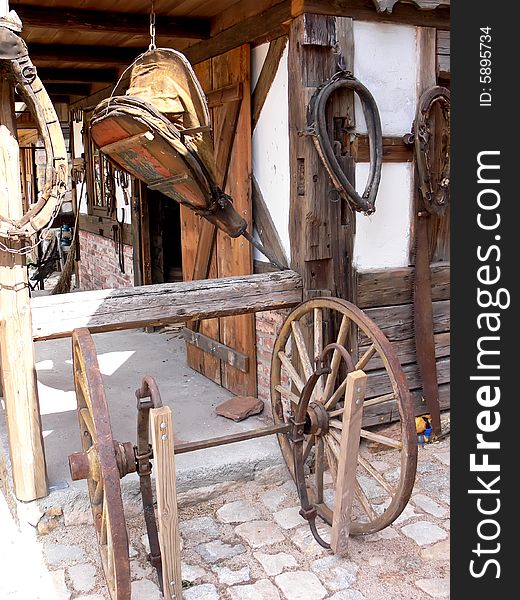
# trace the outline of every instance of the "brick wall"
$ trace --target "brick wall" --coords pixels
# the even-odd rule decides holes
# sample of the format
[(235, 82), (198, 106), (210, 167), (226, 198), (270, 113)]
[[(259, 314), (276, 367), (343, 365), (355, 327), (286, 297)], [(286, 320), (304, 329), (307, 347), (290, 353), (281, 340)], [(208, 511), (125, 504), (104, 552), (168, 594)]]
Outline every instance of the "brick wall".
[(84, 290), (91, 290), (134, 286), (133, 263), (133, 246), (123, 245), (124, 251), (125, 274), (121, 273), (118, 262), (118, 254), (114, 242), (109, 239), (80, 229), (79, 234), (80, 251), (79, 272), (79, 289)]
[(290, 310), (280, 310), (278, 311), (268, 311), (256, 313), (256, 333), (257, 355), (257, 370), (258, 398), (270, 405), (270, 368), (273, 349), (276, 338), (287, 315), (289, 314)]

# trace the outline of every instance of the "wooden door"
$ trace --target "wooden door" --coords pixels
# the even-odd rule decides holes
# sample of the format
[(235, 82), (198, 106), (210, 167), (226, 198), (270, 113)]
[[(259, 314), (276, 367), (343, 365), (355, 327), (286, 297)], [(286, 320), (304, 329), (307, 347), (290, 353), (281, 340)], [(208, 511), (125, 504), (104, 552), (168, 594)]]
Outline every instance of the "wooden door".
[[(252, 231), (251, 167), (250, 48), (245, 45), (196, 65), (195, 70), (207, 96), (212, 115), (212, 121), (217, 167), (217, 181), (234, 200), (234, 207), (248, 223), (248, 230)], [(188, 365), (237, 395), (256, 395), (255, 315), (239, 315), (218, 319), (211, 319), (190, 325), (190, 332), (186, 330)], [(244, 238), (233, 239), (219, 231), (185, 207), (181, 207), (181, 225), (183, 272), (184, 280), (224, 277), (234, 275), (252, 274), (252, 248)]]

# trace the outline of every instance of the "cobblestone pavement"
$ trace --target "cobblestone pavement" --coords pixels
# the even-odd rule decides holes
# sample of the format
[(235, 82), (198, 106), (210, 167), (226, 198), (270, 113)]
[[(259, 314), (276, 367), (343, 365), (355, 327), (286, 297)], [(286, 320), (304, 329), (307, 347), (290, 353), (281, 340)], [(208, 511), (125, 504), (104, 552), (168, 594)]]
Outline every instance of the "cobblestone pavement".
[[(392, 526), (374, 535), (350, 538), (348, 559), (339, 559), (315, 543), (307, 525), (298, 514), (298, 500), (293, 482), (286, 479), (286, 472), (277, 467), (264, 472), (254, 481), (241, 483), (212, 500), (180, 508), (183, 576), (191, 585), (183, 594), (184, 600), (321, 600), (428, 600), (432, 598), (449, 598), (449, 438), (439, 443), (420, 447), (417, 478), (411, 502)], [(6, 586), (5, 576), (0, 583), (0, 598), (7, 600), (103, 600), (109, 599), (100, 568), (94, 531), (91, 525), (64, 526), (58, 516), (48, 516), (47, 535), (33, 536), (34, 553), (20, 553), (20, 538), (14, 534), (13, 525), (0, 544), (1, 553), (8, 561), (1, 566), (7, 574), (19, 558), (24, 570)], [(132, 582), (132, 600), (157, 600), (161, 598), (154, 573), (146, 560), (147, 544), (143, 520), (139, 517), (128, 520)], [(27, 588), (29, 567), (34, 570), (31, 580), (46, 582), (38, 594)], [(384, 456), (379, 465), (390, 482), (395, 468), (390, 458), (385, 466)], [(327, 525), (319, 528), (326, 537), (331, 531)], [(48, 593), (49, 586), (54, 586), (54, 592)]]

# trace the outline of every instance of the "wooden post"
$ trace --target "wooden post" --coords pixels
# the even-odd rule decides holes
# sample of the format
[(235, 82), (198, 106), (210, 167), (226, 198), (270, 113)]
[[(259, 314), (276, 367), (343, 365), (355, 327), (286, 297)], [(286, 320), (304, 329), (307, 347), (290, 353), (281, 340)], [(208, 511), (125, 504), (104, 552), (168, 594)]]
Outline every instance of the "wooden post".
[(331, 547), (335, 554), (346, 556), (350, 528), (352, 500), (354, 495), (363, 409), (363, 404), (367, 382), (367, 376), (363, 371), (359, 370), (348, 374), (345, 392), (345, 401), (342, 424), (343, 422), (340, 450), (340, 459), (338, 467), (331, 539)]
[[(24, 256), (0, 250), (0, 348), (2, 376), (4, 387), (4, 397), (15, 493), (19, 500), (30, 501), (48, 494), (37, 389), (28, 280)], [(0, 214), (15, 220), (22, 216), (22, 204), (18, 146), (14, 116), (13, 88), (7, 77), (1, 77), (0, 85)], [(6, 245), (14, 250), (23, 246), (27, 240), (13, 240)], [(0, 18), (7, 14), (8, 8), (6, 1), (0, 5)]]
[(162, 563), (163, 585), (163, 595), (165, 600), (182, 600), (182, 589), (181, 560), (180, 556), (181, 548), (177, 509), (174, 445), (174, 434), (171, 409), (165, 406), (150, 410), (153, 455), (155, 463), (155, 474), (157, 497), (158, 529)]

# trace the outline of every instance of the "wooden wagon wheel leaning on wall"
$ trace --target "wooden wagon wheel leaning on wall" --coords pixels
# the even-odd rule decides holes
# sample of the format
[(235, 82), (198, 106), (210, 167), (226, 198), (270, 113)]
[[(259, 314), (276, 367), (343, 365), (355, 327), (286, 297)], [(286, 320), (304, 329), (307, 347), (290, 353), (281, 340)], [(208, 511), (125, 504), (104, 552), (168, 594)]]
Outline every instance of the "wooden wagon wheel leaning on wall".
[[(46, 165), (44, 189), (38, 202), (27, 211), (20, 219), (14, 220), (0, 214), (0, 250), (12, 251), (4, 244), (10, 240), (20, 238), (28, 239), (46, 227), (50, 227), (54, 218), (59, 211), (67, 188), (68, 166), (65, 144), (60, 124), (53, 105), (30, 59), (27, 47), (24, 41), (18, 34), (21, 29), (21, 25), (12, 24), (12, 29), (0, 25), (0, 61), (7, 65), (7, 75), (12, 81), (17, 91), (35, 118), (46, 152)], [(32, 246), (28, 245), (15, 252), (26, 253), (32, 251)]]
[[(315, 519), (320, 518), (331, 524), (341, 520), (344, 504), (334, 496), (337, 487), (355, 497), (351, 510), (347, 507), (349, 532), (354, 535), (373, 533), (389, 525), (399, 516), (409, 500), (414, 481), (417, 457), (417, 439), (407, 383), (395, 352), (385, 336), (361, 310), (346, 301), (330, 298), (318, 298), (300, 304), (287, 318), (276, 342), (272, 362), (272, 403), (274, 426), (219, 438), (171, 445), (171, 457), (161, 457), (162, 465), (157, 471), (156, 486), (165, 488), (163, 477), (175, 481), (174, 455), (277, 433), (281, 449), (296, 484), (302, 507), (300, 514), (307, 519), (318, 542), (328, 548), (332, 542), (324, 538)], [(111, 596), (115, 600), (130, 600), (130, 580), (128, 545), (119, 480), (128, 473), (137, 471), (140, 476), (144, 515), (150, 542), (150, 562), (157, 568), (163, 589), (175, 579), (180, 586), (180, 547), (176, 519), (171, 518), (171, 505), (166, 513), (170, 518), (165, 522), (159, 508), (158, 527), (155, 519), (151, 479), (151, 460), (157, 461), (157, 437), (149, 444), (149, 410), (162, 407), (157, 385), (151, 377), (145, 377), (138, 391), (138, 444), (120, 443), (112, 439), (106, 399), (92, 338), (87, 328), (73, 332), (74, 374), (83, 451), (69, 456), (72, 479), (87, 479), (102, 562)], [(361, 428), (362, 411), (381, 402), (395, 402), (400, 419), (390, 433), (381, 434)], [(358, 429), (351, 428), (354, 396), (349, 396), (349, 382), (360, 381), (361, 375), (367, 382), (357, 402), (367, 398), (358, 408)], [(339, 334), (329, 341), (329, 323), (340, 322)], [(353, 336), (360, 340), (360, 356), (349, 352)], [(339, 482), (346, 465), (349, 470), (350, 490)], [(370, 362), (378, 367), (366, 377), (362, 371)], [(353, 448), (356, 454), (345, 463), (345, 453)], [(353, 432), (357, 439), (344, 440)], [(343, 546), (332, 543), (336, 550), (341, 551)], [(166, 597), (176, 597), (170, 588)], [(170, 547), (165, 547), (165, 539), (170, 539)], [(342, 435), (344, 425), (348, 435)]]

